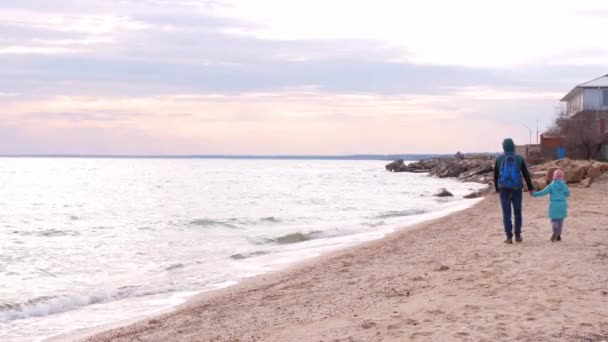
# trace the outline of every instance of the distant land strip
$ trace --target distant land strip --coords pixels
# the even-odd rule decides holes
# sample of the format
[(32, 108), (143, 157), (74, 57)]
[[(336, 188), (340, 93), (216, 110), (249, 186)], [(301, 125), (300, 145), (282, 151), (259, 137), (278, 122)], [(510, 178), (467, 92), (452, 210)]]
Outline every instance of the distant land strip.
[(232, 155), (228, 154), (218, 155), (126, 155), (70, 154), (16, 154), (12, 155), (0, 155), (0, 158), (97, 158), (120, 159), (249, 159), (272, 160), (394, 160), (398, 159), (409, 160), (418, 160), (445, 157), (449, 155), (437, 154), (368, 154), (346, 155)]
[(129, 159), (236, 159), (259, 160), (384, 160), (396, 160), (400, 159), (407, 160), (419, 160), (453, 156), (445, 154), (364, 154), (350, 155), (108, 155), (64, 154), (2, 154), (0, 158), (86, 158)]

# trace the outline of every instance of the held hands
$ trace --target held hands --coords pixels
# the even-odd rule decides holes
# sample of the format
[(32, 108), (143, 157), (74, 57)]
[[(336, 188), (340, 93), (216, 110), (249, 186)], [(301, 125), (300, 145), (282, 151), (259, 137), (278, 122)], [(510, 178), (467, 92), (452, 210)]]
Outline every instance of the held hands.
[(529, 190), (529, 193), (532, 198), (533, 196), (535, 191), (533, 190)]

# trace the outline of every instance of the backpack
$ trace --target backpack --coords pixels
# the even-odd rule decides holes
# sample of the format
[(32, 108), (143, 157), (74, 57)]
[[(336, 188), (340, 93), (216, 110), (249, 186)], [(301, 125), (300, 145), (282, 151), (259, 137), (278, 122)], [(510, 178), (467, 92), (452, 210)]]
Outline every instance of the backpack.
[(500, 188), (507, 189), (518, 190), (523, 188), (522, 180), (516, 157), (516, 155), (512, 154), (505, 154), (503, 157), (502, 163), (500, 171), (499, 186)]

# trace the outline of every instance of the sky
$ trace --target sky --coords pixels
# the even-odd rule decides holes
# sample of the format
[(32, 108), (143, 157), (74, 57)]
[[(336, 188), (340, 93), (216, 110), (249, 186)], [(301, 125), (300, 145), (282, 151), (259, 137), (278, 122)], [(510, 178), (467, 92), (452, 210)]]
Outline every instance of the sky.
[(608, 74), (608, 3), (604, 0), (569, 1), (405, 0), (70, 0), (1, 0), (0, 11), (0, 154), (278, 154), (441, 153), (498, 151), (503, 137), (512, 137), (519, 143), (535, 142), (537, 121), (541, 131), (550, 124), (563, 96), (577, 84)]

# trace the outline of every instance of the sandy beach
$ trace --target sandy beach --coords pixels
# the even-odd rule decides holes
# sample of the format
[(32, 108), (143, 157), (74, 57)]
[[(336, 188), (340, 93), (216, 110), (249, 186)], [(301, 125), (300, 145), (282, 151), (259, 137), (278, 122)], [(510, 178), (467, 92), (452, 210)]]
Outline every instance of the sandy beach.
[(608, 341), (608, 177), (604, 176), (589, 188), (572, 187), (570, 217), (566, 220), (562, 242), (550, 243), (551, 229), (547, 214), (548, 198), (532, 199), (526, 195), (524, 202), (524, 243), (506, 246), (504, 239), (498, 197), (493, 193), (473, 208), (392, 234), (381, 240), (319, 258), (277, 273), (251, 278), (236, 286), (203, 295), (172, 312), (90, 337), (89, 342), (110, 341), (514, 341)]

